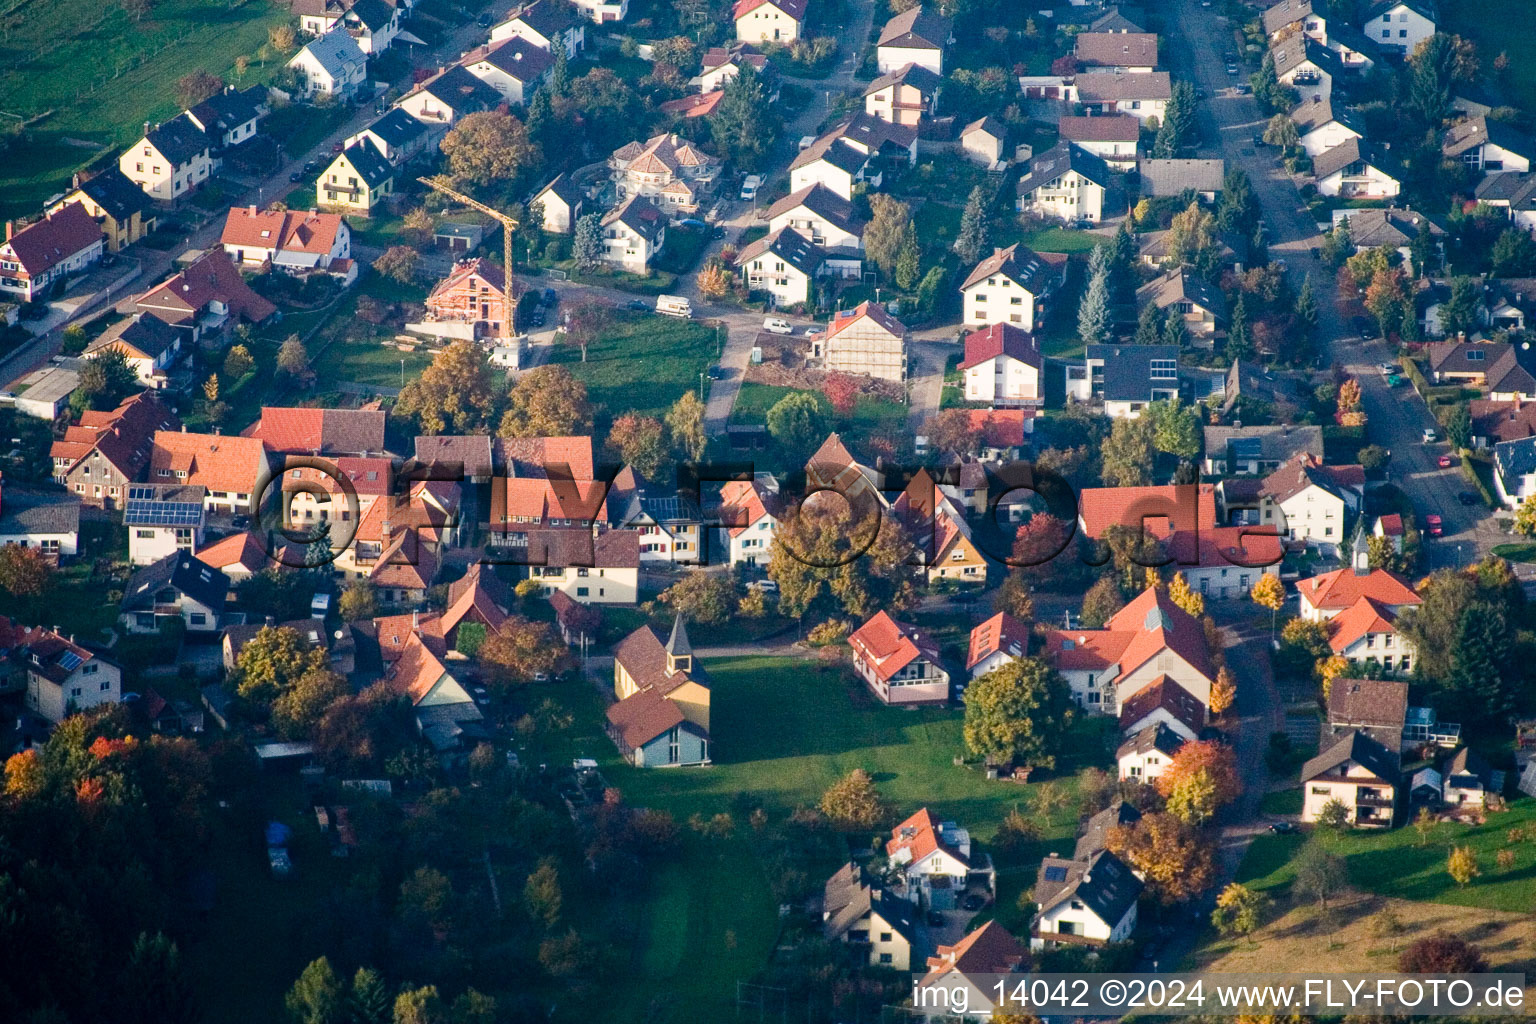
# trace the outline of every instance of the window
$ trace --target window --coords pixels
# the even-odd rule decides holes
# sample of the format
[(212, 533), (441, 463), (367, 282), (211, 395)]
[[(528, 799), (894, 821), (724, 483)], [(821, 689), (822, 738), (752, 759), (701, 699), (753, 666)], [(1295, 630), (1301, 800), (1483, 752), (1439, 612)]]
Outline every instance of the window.
[(883, 964), (889, 964), (893, 962), (893, 956), (889, 953), (882, 953), (879, 957), (880, 962)]
[(881, 932), (879, 941), (884, 942), (891, 942), (893, 938), (893, 933), (888, 931), (886, 932)]
[(111, 684), (110, 680), (103, 680), (100, 685), (100, 691), (105, 692), (111, 690)]
[(202, 613), (192, 613), (190, 616), (190, 625), (207, 625), (207, 616)]
[(577, 589), (577, 597), (585, 597), (589, 595), (589, 588), (584, 586), (579, 586)]

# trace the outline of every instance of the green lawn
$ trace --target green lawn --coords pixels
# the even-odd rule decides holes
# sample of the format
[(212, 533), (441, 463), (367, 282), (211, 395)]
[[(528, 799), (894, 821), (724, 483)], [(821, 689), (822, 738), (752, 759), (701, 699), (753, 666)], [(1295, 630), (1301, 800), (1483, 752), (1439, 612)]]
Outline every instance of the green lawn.
[(1536, 544), (1530, 543), (1510, 543), (1495, 545), (1492, 549), (1493, 554), (1513, 562), (1536, 562)]
[(1536, 105), (1536, 38), (1529, 31), (1511, 31), (1511, 27), (1526, 23), (1531, 10), (1528, 0), (1447, 0), (1441, 7), (1443, 31), (1455, 33), (1476, 43), (1485, 73), (1492, 74), (1492, 62), (1501, 52), (1509, 55), (1509, 66), (1502, 81), (1512, 103), (1527, 110)]
[(1303, 805), (1303, 795), (1300, 788), (1277, 791), (1266, 793), (1261, 801), (1260, 810), (1263, 815), (1297, 815), (1301, 813)]
[(1107, 241), (1104, 237), (1090, 232), (1060, 227), (1049, 227), (1026, 233), (1021, 237), (1025, 245), (1038, 252), (1065, 253), (1084, 253)]
[(685, 391), (700, 388), (700, 376), (719, 355), (719, 340), (715, 330), (704, 325), (670, 317), (643, 314), (624, 317), (608, 328), (589, 346), (585, 363), (575, 346), (557, 346), (551, 361), (566, 366), (572, 374), (586, 383), (591, 400), (615, 416), (631, 411), (660, 418)]
[(821, 393), (748, 381), (742, 384), (731, 417), (731, 422), (741, 424), (765, 424), (767, 412), (779, 401), (791, 393), (807, 393), (815, 395), (822, 412), (835, 429), (857, 442), (877, 432), (901, 428), (906, 422), (909, 410), (905, 404), (874, 396), (860, 395), (851, 414), (842, 416), (835, 413), (827, 399)]
[(1235, 880), (1253, 889), (1266, 890), (1288, 885), (1295, 877), (1290, 861), (1307, 837), (1299, 834), (1283, 835), (1263, 834), (1254, 838), (1235, 875)]
[(422, 347), (410, 352), (402, 352), (374, 337), (357, 337), (349, 332), (344, 336), (335, 340), (314, 358), (313, 363), (321, 388), (334, 382), (349, 381), (371, 386), (397, 388), (419, 376), (432, 362), (431, 352)]
[(134, 22), (119, 4), (90, 0), (34, 2), (7, 5), (6, 30), (0, 40), (0, 112), (30, 120), (28, 141), (15, 147), (0, 164), (0, 216), (34, 213), (40, 201), (62, 188), (73, 171), (132, 140), (146, 120), (164, 120), (176, 114), (175, 80), (190, 72), (201, 69), (236, 81), (232, 68), (237, 55), (250, 56), (250, 66), (240, 85), (266, 80), (277, 64), (255, 58), (267, 37), (267, 29), (290, 18), (286, 6), (271, 0), (162, 0), (142, 22)]

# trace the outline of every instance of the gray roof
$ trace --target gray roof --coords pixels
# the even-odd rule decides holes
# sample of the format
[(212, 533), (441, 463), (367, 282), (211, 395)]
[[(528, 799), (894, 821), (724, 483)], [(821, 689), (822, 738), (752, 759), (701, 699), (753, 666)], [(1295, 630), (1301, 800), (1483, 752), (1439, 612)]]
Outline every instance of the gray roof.
[(153, 204), (150, 196), (125, 176), (117, 165), (113, 165), (77, 186), (80, 191), (115, 221), (122, 222), (129, 220), (135, 213), (144, 213), (152, 209)]
[(1099, 73), (1080, 75), (1076, 80), (1079, 97), (1084, 103), (1105, 102), (1128, 100), (1167, 100), (1171, 98), (1171, 78), (1169, 72), (1151, 72), (1121, 74)]
[(1227, 314), (1226, 300), (1221, 290), (1187, 268), (1178, 268), (1141, 286), (1137, 291), (1138, 304), (1152, 303), (1164, 309), (1177, 302), (1188, 302), (1210, 313), (1217, 319), (1225, 319)]
[(575, 10), (571, 5), (551, 0), (536, 0), (520, 10), (511, 12), (504, 23), (519, 20), (547, 39), (554, 39), (558, 35), (576, 24)]
[(1309, 62), (1331, 76), (1341, 69), (1338, 58), (1323, 45), (1308, 37), (1290, 36), (1273, 44), (1270, 51), (1273, 59), (1276, 76), (1282, 76)]
[(1266, 34), (1273, 34), (1288, 25), (1296, 23), (1313, 13), (1312, 0), (1280, 0), (1280, 2), (1269, 8), (1263, 13), (1263, 26)]
[(200, 525), (206, 520), (204, 504), (208, 488), (200, 485), (172, 484), (130, 484), (124, 508), (124, 523), (130, 526), (173, 526), (188, 527)]
[(1049, 857), (1042, 860), (1035, 888), (1036, 899), (1043, 913), (1069, 898), (1077, 898), (1103, 922), (1113, 928), (1135, 904), (1143, 888), (1143, 884), (1123, 861), (1106, 849), (1093, 854), (1087, 861), (1067, 860)]
[(334, 78), (343, 77), (347, 65), (365, 63), (366, 59), (360, 48), (344, 28), (338, 25), (328, 32), (308, 42), (301, 52), (308, 52), (323, 69)]
[(1138, 161), (1142, 194), (1155, 197), (1176, 196), (1188, 188), (1197, 192), (1220, 192), (1224, 186), (1225, 164), (1223, 159), (1178, 159), (1144, 158)]
[(78, 533), (81, 501), (75, 496), (65, 492), (35, 490), (7, 484), (0, 495), (0, 536), (12, 537), (34, 535)]
[(1494, 459), (1497, 470), (1504, 479), (1506, 490), (1513, 494), (1517, 489), (1518, 478), (1536, 472), (1536, 436), (1494, 444)]
[(801, 206), (851, 234), (862, 234), (863, 225), (856, 218), (852, 204), (818, 182), (791, 194), (775, 202), (768, 210), (768, 221)]
[(932, 94), (942, 83), (942, 78), (929, 69), (912, 61), (901, 67), (878, 77), (871, 82), (864, 92), (866, 96), (898, 83), (914, 87), (926, 94)]
[(98, 352), (119, 341), (136, 349), (153, 359), (158, 357), (177, 344), (180, 332), (151, 312), (146, 312), (137, 315), (134, 319), (121, 322), (119, 326), (110, 329), (89, 345), (87, 354)]
[(501, 94), (474, 75), (461, 65), (455, 65), (436, 77), (422, 84), (420, 90), (428, 93), (458, 114), (493, 109), (502, 102)]
[(1369, 0), (1362, 17), (1362, 21), (1367, 21), (1401, 5), (1419, 14), (1433, 22), (1438, 21), (1438, 13), (1433, 0)]
[(355, 0), (349, 13), (372, 32), (377, 32), (387, 26), (394, 14), (395, 9), (383, 0)]
[(1172, 757), (1184, 743), (1184, 738), (1170, 728), (1166, 722), (1161, 722), (1145, 727), (1122, 743), (1116, 751), (1117, 759), (1132, 753), (1145, 754), (1155, 750)]
[(1108, 833), (1113, 827), (1133, 824), (1141, 819), (1142, 813), (1134, 806), (1121, 798), (1110, 806), (1089, 817), (1077, 842), (1074, 852), (1074, 860), (1085, 861), (1094, 853), (1106, 847)]
[(1089, 26), (1089, 30), (1095, 32), (1143, 32), (1147, 21), (1145, 9), (1141, 6), (1115, 5), (1094, 20)]
[(1487, 176), (1475, 187), (1475, 196), (1478, 201), (1507, 205), (1513, 210), (1528, 210), (1536, 208), (1536, 172), (1504, 172)]
[(217, 610), (222, 608), (230, 588), (230, 581), (227, 575), (185, 552), (175, 552), (148, 566), (143, 567), (131, 576), (125, 588), (121, 607), (128, 611), (152, 609), (159, 591), (168, 586), (208, 607)]
[(402, 108), (395, 107), (371, 123), (365, 130), (374, 133), (392, 148), (402, 148), (426, 133), (428, 129), (424, 123), (412, 116)]
[[(1070, 171), (1074, 171), (1103, 188), (1112, 182), (1112, 174), (1107, 164), (1102, 158), (1066, 141), (1060, 141), (1051, 149), (1034, 157), (1030, 164), (1028, 173), (1020, 179), (1016, 187), (1016, 194), (1022, 196), (1050, 183)], [(1148, 77), (1144, 75), (1113, 76), (1109, 75), (1096, 75), (1091, 77)]]
[(601, 223), (605, 226), (618, 221), (652, 243), (665, 230), (666, 218), (650, 201), (643, 196), (637, 194), (631, 196), (622, 204), (604, 216)]
[(585, 193), (578, 187), (570, 176), (563, 172), (537, 193), (536, 199), (547, 192), (553, 194), (568, 206), (573, 209), (585, 200)]
[[(1160, 345), (1089, 345), (1085, 351), (1085, 359), (1103, 359), (1103, 395), (1109, 401), (1147, 401), (1152, 389), (1151, 362), (1155, 359), (1177, 361), (1179, 353), (1178, 346)], [(1180, 382), (1175, 378), (1159, 381), (1163, 386), (1177, 388)]]
[(1301, 771), (1301, 781), (1304, 783), (1348, 761), (1353, 761), (1365, 768), (1381, 781), (1396, 784), (1400, 771), (1399, 755), (1361, 731), (1351, 731), (1343, 736), (1333, 746), (1306, 762)]
[(209, 131), (227, 132), (262, 116), (267, 102), (267, 90), (265, 86), (253, 86), (242, 91), (228, 86), (225, 91), (210, 97), (192, 108), (190, 112), (199, 124)]
[(905, 48), (943, 49), (952, 33), (952, 22), (936, 13), (931, 13), (920, 5), (897, 15), (889, 20), (882, 29), (877, 45)]
[(1457, 156), (1469, 150), (1490, 143), (1509, 151), (1529, 158), (1536, 154), (1536, 146), (1532, 145), (1532, 140), (1507, 123), (1481, 115), (1470, 118), (1447, 129), (1442, 138), (1442, 152), (1447, 156)]
[(1349, 138), (1340, 144), (1318, 155), (1313, 161), (1313, 176), (1319, 181), (1343, 170), (1353, 164), (1367, 159), (1368, 147), (1362, 147), (1359, 138)]
[(765, 237), (748, 244), (737, 257), (736, 265), (741, 266), (765, 253), (770, 253), (808, 276), (813, 276), (825, 260), (825, 255), (821, 248), (794, 229), (786, 226)]
[(173, 164), (179, 165), (187, 162), (210, 147), (210, 140), (206, 132), (196, 124), (188, 114), (184, 112), (169, 120), (150, 129), (145, 136), (160, 154)]
[(848, 862), (825, 882), (823, 895), (824, 935), (830, 939), (842, 938), (866, 913), (875, 912), (910, 943), (916, 937), (916, 910), (908, 901), (888, 890), (859, 864)]
[(377, 187), (390, 179), (395, 173), (394, 166), (383, 155), (374, 144), (372, 139), (365, 137), (344, 150), (343, 154), (354, 169), (370, 189)]
[(1233, 442), (1252, 442), (1257, 450), (1257, 459), (1286, 462), (1305, 452), (1322, 458), (1324, 453), (1322, 427), (1315, 425), (1288, 426), (1276, 425), (1242, 427), (1216, 426), (1204, 428), (1204, 450), (1208, 458), (1226, 457)]
[(1425, 216), (1410, 209), (1394, 209), (1363, 209), (1340, 211), (1347, 214), (1351, 240), (1361, 248), (1375, 248), (1385, 244), (1394, 247), (1406, 246), (1424, 230), (1433, 235), (1445, 232)]

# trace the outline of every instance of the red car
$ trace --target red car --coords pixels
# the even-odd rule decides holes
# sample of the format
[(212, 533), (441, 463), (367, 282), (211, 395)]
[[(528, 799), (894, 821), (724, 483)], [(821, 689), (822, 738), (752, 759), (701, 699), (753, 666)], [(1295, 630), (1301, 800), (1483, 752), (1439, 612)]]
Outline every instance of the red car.
[(1448, 454), (1441, 454), (1437, 460), (1439, 468), (1451, 468), (1454, 464), (1454, 460), (1452, 456)]
[(1426, 531), (1430, 537), (1440, 537), (1443, 533), (1443, 524), (1441, 516), (1437, 514), (1426, 514), (1425, 519)]

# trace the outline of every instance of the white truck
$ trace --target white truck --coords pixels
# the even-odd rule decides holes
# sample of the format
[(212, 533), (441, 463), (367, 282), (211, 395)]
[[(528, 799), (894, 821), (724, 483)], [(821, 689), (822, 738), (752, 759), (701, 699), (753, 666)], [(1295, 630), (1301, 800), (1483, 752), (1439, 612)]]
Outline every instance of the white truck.
[(754, 201), (758, 190), (764, 181), (760, 175), (752, 174), (744, 177), (742, 188), (740, 194), (740, 199), (744, 201)]
[(656, 300), (655, 311), (659, 314), (688, 319), (692, 317), (691, 301), (685, 297), (666, 295), (659, 295)]

